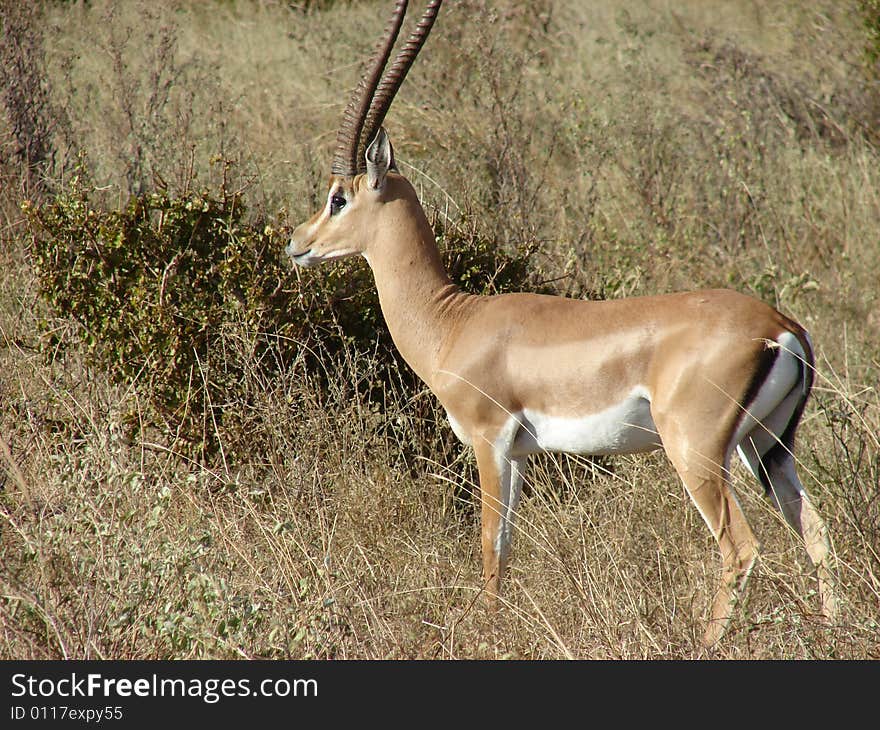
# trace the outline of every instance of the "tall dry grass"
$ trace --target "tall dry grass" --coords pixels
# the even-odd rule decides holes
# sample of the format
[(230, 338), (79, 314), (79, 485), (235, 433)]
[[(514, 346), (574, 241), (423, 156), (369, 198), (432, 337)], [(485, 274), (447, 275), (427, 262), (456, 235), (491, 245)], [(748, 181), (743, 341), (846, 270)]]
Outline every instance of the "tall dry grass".
[[(381, 408), (358, 387), (375, 381), (383, 353), (349, 348), (325, 364), (328, 386), (298, 359), (270, 381), (253, 369), (234, 408), (246, 409), (253, 449), (245, 458), (192, 462), (146, 423), (132, 435), (122, 420), (145, 412), (137, 386), (112, 386), (74, 344), (54, 353), (41, 349), (40, 321), (53, 321), (36, 294), (20, 201), (62, 190), (77, 160), (86, 162), (107, 207), (160, 182), (178, 190), (212, 181), (214, 156), (235, 160), (235, 173), (257, 212), (285, 208), (293, 224), (310, 214), (320, 198), (341, 107), (386, 16), (385, 2), (116, 3), (47, 3), (29, 21), (40, 38), (53, 155), (44, 155), (39, 187), (14, 145), (14, 119), (3, 116), (0, 281), (0, 656), (8, 658), (332, 657), (337, 658), (689, 658), (706, 656), (698, 637), (719, 566), (715, 544), (662, 454), (600, 461), (545, 455), (533, 465), (518, 521), (507, 597), (499, 617), (487, 616), (480, 601), (475, 468), (469, 452), (456, 445), (430, 393), (390, 382)], [(553, 0), (529, 3), (450, 2), (387, 121), (399, 161), (433, 214), (450, 226), (473, 227), (505, 247), (535, 247), (530, 282), (572, 296), (623, 296), (720, 284), (751, 293), (794, 315), (810, 328), (818, 353), (816, 387), (797, 442), (801, 475), (832, 530), (843, 608), (839, 623), (823, 624), (805, 551), (741, 469), (734, 472), (736, 488), (764, 546), (764, 557), (728, 636), (711, 656), (738, 658), (877, 658), (880, 608), (880, 343), (880, 171), (876, 117), (877, 80), (863, 73), (864, 35), (853, 4), (789, 2), (584, 3)], [(241, 327), (226, 345), (245, 347), (254, 334)], [(291, 274), (290, 286), (309, 287), (309, 273)]]

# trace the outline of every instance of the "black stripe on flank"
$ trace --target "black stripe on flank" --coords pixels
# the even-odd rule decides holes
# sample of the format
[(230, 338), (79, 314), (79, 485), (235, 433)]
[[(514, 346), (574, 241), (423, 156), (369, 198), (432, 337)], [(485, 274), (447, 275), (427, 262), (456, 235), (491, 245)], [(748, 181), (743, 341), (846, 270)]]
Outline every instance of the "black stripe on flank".
[(746, 411), (750, 408), (756, 397), (761, 387), (764, 383), (769, 375), (782, 349), (777, 346), (771, 347), (769, 342), (765, 342), (764, 349), (760, 352), (758, 365), (754, 372), (747, 388), (740, 402)]
[[(813, 383), (812, 356), (808, 343), (797, 337), (805, 353), (806, 364), (797, 354), (791, 353), (797, 363), (799, 375), (793, 388), (803, 391), (785, 429), (773, 446), (763, 454), (757, 455), (759, 463), (758, 476), (767, 494), (771, 496), (772, 488), (768, 473), (772, 464), (780, 465), (790, 458), (793, 450), (795, 433), (800, 422)], [(750, 407), (761, 386), (766, 379), (777, 358), (782, 351), (782, 347), (772, 347), (768, 347), (761, 354), (761, 361), (747, 390), (746, 409)]]
[[(761, 387), (768, 377), (781, 351), (780, 347), (772, 347), (769, 342), (765, 342), (764, 348), (759, 355), (758, 365), (754, 371), (751, 379), (741, 402), (743, 409), (742, 419), (746, 417)], [(765, 490), (765, 494), (771, 494), (772, 489), (763, 455), (758, 455), (758, 477)], [(772, 452), (779, 444), (777, 443), (768, 453)]]

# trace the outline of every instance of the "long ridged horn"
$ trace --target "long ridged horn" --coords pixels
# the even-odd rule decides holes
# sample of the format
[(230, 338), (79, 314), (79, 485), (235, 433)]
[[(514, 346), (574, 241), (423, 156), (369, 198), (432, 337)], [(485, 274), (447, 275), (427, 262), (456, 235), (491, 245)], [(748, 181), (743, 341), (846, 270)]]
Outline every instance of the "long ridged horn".
[(359, 147), (362, 129), (382, 73), (395, 43), (407, 9), (408, 0), (398, 0), (396, 4), (383, 36), (359, 83), (352, 93), (349, 103), (344, 113), (342, 123), (337, 134), (337, 145), (331, 166), (332, 174), (345, 177), (352, 177), (357, 173), (360, 166), (358, 162)]
[(394, 61), (382, 78), (374, 95), (363, 128), (362, 137), (357, 156), (357, 167), (359, 172), (365, 171), (364, 151), (376, 135), (386, 115), (395, 96), (431, 30), (443, 0), (432, 0), (427, 6), (415, 29), (397, 55)]

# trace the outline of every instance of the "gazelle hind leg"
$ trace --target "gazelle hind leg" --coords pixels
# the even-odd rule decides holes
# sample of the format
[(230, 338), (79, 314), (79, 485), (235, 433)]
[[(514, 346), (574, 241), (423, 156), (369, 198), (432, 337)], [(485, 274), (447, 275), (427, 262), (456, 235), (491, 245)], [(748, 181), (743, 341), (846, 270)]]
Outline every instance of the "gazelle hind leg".
[(716, 539), (721, 553), (722, 567), (720, 582), (713, 600), (708, 623), (704, 636), (704, 644), (710, 646), (716, 643), (726, 632), (734, 610), (745, 590), (759, 553), (759, 543), (751, 529), (739, 504), (726, 479), (719, 477), (696, 479), (689, 476), (683, 480), (690, 495)]
[[(720, 582), (713, 600), (703, 641), (706, 646), (712, 646), (724, 635), (736, 606), (745, 591), (747, 583), (758, 557), (760, 546), (728, 481), (726, 464), (723, 454), (709, 455), (713, 453), (710, 449), (700, 450), (692, 448), (685, 452), (667, 448), (667, 454), (683, 482), (688, 493), (716, 540), (721, 553), (722, 567)], [(682, 439), (664, 439), (664, 443), (688, 443)]]
[(823, 615), (831, 622), (837, 617), (838, 609), (834, 586), (835, 582), (834, 556), (831, 547), (829, 532), (826, 525), (797, 476), (794, 460), (786, 451), (782, 458), (777, 460), (772, 453), (769, 457), (768, 472), (775, 500), (786, 519), (803, 538), (808, 555), (816, 570)]
[(803, 540), (810, 559), (816, 569), (823, 614), (829, 621), (837, 617), (837, 601), (834, 588), (834, 558), (827, 526), (810, 499), (797, 474), (794, 459), (788, 448), (773, 437), (773, 443), (767, 446), (771, 437), (765, 430), (748, 436), (739, 446), (738, 452), (749, 469), (762, 483), (771, 499), (789, 524)]

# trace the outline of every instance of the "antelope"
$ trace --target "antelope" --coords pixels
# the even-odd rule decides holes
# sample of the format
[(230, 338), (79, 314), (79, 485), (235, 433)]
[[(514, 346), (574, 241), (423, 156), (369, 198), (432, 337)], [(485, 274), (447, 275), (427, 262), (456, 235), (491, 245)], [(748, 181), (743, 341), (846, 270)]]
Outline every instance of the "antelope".
[(592, 455), (628, 454), (663, 448), (720, 549), (722, 568), (702, 641), (713, 646), (724, 633), (759, 555), (759, 544), (731, 487), (729, 464), (735, 451), (803, 542), (816, 570), (824, 617), (834, 618), (833, 566), (828, 529), (797, 476), (792, 444), (813, 382), (814, 358), (809, 334), (799, 324), (763, 302), (732, 290), (706, 290), (605, 301), (590, 301), (529, 293), (478, 296), (459, 290), (444, 269), (431, 227), (411, 183), (399, 172), (383, 122), (392, 101), (434, 24), (442, 0), (432, 0), (392, 64), (385, 70), (406, 13), (407, 0), (397, 1), (382, 37), (350, 99), (338, 131), (326, 204), (294, 231), (285, 251), (296, 265), (307, 267), (332, 259), (361, 255), (371, 268), (385, 322), (402, 357), (441, 402), (455, 436), (474, 449), (479, 475), (483, 589), (491, 609), (497, 606), (511, 545), (514, 522), (529, 456), (544, 451)]

